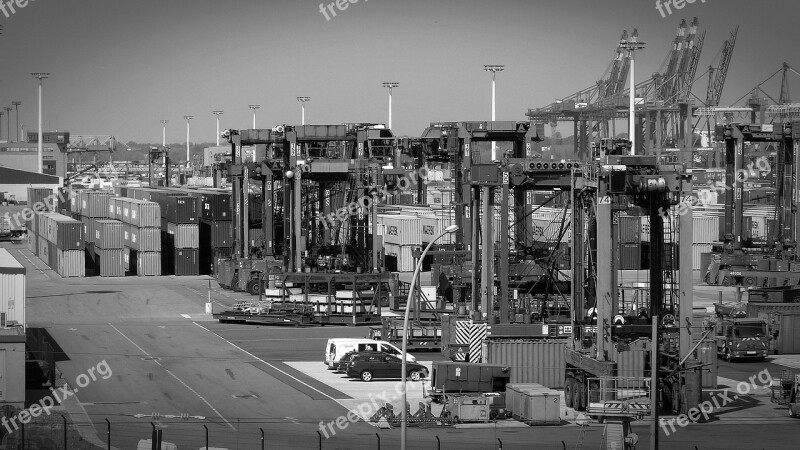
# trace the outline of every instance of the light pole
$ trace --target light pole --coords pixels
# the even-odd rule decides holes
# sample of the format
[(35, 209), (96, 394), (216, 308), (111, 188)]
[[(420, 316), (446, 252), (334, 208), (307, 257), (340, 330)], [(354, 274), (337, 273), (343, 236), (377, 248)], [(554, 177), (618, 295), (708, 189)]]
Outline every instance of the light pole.
[(7, 117), (7, 140), (12, 143), (12, 140), (10, 130), (10, 111), (13, 109), (10, 107), (4, 107)]
[(383, 82), (382, 84), (384, 88), (388, 88), (389, 96), (389, 113), (388, 126), (391, 130), (392, 126), (392, 92), (393, 88), (399, 87), (399, 82)]
[(50, 77), (50, 73), (31, 73), (31, 75), (39, 80), (38, 103), (39, 108), (38, 109), (38, 173), (42, 173), (43, 144), (42, 119), (42, 80)]
[[(2, 117), (4, 114), (4, 113), (1, 109), (0, 112), (0, 140), (2, 140)], [(10, 134), (10, 129), (9, 131), (9, 136)], [(10, 139), (9, 140), (10, 142)]]
[(18, 143), (20, 140), (19, 134), (20, 130), (19, 125), (19, 118), (18, 107), (22, 104), (21, 101), (12, 101), (12, 104), (15, 108), (16, 117), (15, 138)]
[(428, 251), (434, 243), (447, 234), (453, 233), (459, 229), (459, 225), (450, 225), (437, 235), (425, 248), (420, 256), (412, 278), (405, 308), (403, 327), (402, 354), (402, 369), (401, 373), (402, 381), (402, 396), (401, 443), (401, 450), (406, 450), (407, 430), (407, 392), (406, 388), (407, 376), (407, 363), (408, 325), (410, 306), (412, 301), (412, 297), (423, 261)]
[(162, 147), (166, 147), (166, 124), (170, 121), (168, 120), (159, 120), (162, 125)]
[(257, 104), (252, 104), (248, 105), (248, 107), (253, 110), (253, 129), (256, 129), (256, 110), (260, 108), (261, 106)]
[(191, 161), (190, 155), (190, 126), (189, 122), (194, 118), (190, 115), (186, 115), (182, 118), (186, 119), (187, 123), (186, 152), (186, 158), (187, 164)]
[(629, 108), (629, 139), (631, 142), (631, 155), (636, 155), (635, 110), (635, 63), (634, 58), (635, 50), (644, 49), (646, 44), (638, 41), (638, 30), (634, 29), (633, 33), (629, 39), (620, 41), (619, 47), (627, 51), (630, 59)]
[(216, 117), (216, 146), (219, 146), (220, 133), (219, 120), (219, 116), (223, 114), (223, 111), (219, 110), (212, 111), (212, 112)]
[[(492, 99), (491, 120), (494, 121), (496, 120), (496, 73), (504, 70), (504, 65), (484, 65), (484, 70), (492, 73)], [(491, 145), (492, 161), (496, 161), (496, 143), (493, 141)]]
[(305, 125), (305, 103), (311, 100), (311, 98), (307, 96), (301, 96), (297, 97), (297, 99), (301, 104), (301, 125)]

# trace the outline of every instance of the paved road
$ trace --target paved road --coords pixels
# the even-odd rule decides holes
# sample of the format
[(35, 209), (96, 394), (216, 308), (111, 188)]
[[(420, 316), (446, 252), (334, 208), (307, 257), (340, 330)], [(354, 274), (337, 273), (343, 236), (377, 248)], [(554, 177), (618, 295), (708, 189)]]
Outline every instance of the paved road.
[[(73, 381), (105, 359), (114, 375), (91, 382), (64, 404), (75, 422), (94, 425), (82, 428), (88, 437), (93, 432), (105, 441), (106, 419), (112, 423), (112, 442), (115, 448), (128, 449), (150, 436), (152, 422), (163, 430), (165, 441), (179, 444), (179, 449), (198, 449), (205, 444), (203, 424), (209, 429), (211, 447), (238, 449), (260, 449), (260, 428), (264, 430), (267, 448), (317, 448), (320, 422), (330, 423), (348, 412), (340, 402), (349, 396), (284, 363), (292, 361), (322, 361), (324, 341), (330, 337), (364, 337), (367, 328), (326, 327), (322, 328), (277, 328), (223, 324), (211, 321), (203, 314), (207, 283), (202, 277), (177, 278), (73, 279), (64, 281), (19, 245), (4, 244), (28, 269), (28, 315), (31, 325), (46, 328), (64, 350), (68, 359), (58, 364), (64, 378), (74, 386)], [(410, 429), (409, 438), (410, 448), (436, 448), (436, 435), (441, 439), (441, 448), (496, 448), (502, 439), (503, 448), (574, 448), (581, 439), (587, 448), (598, 446), (604, 427), (596, 424), (585, 429), (575, 426), (504, 428), (501, 424), (496, 427)], [(661, 448), (795, 448), (790, 444), (798, 425), (775, 410), (775, 418), (761, 414), (748, 420), (749, 425), (720, 419), (704, 425), (691, 425), (662, 438)], [(399, 448), (399, 430), (381, 430), (359, 421), (344, 428), (329, 427), (322, 448), (378, 448), (376, 432), (381, 438), (381, 448)], [(721, 364), (721, 372), (730, 379), (745, 380), (766, 365)], [(213, 300), (226, 304), (232, 296), (213, 288)], [(646, 423), (633, 426), (644, 442), (649, 435)], [(441, 358), (435, 354), (416, 354), (420, 360)]]

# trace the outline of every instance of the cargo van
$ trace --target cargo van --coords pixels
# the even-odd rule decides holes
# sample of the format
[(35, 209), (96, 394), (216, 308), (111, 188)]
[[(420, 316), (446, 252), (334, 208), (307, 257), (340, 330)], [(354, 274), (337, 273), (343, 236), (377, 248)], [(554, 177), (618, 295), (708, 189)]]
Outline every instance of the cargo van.
[[(336, 369), (336, 365), (345, 354), (351, 351), (377, 351), (401, 357), (402, 352), (399, 348), (390, 343), (385, 341), (363, 338), (330, 338), (327, 343), (325, 349), (324, 361), (330, 370)], [(412, 355), (407, 353), (407, 361), (415, 362), (416, 358)]]

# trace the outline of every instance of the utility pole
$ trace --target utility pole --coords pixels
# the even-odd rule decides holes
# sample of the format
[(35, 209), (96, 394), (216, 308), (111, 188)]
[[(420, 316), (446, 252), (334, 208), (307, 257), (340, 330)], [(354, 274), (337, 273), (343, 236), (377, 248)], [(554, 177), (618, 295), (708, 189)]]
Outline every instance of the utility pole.
[(301, 97), (297, 97), (297, 99), (301, 104), (301, 125), (305, 125), (305, 103), (311, 100), (311, 97), (305, 96), (299, 96)]
[(216, 146), (219, 146), (220, 135), (219, 116), (223, 114), (223, 111), (219, 110), (212, 111), (212, 112), (216, 117)]
[(12, 104), (15, 108), (16, 115), (16, 119), (15, 136), (16, 142), (20, 141), (19, 133), (20, 135), (19, 118), (19, 114), (18, 107), (23, 103), (20, 101), (12, 101)]
[(392, 126), (392, 92), (393, 88), (399, 87), (399, 82), (383, 82), (382, 84), (384, 88), (388, 88), (389, 96), (389, 109), (388, 126), (391, 130)]
[(43, 173), (43, 167), (42, 160), (43, 156), (43, 142), (42, 119), (42, 89), (43, 79), (49, 78), (50, 73), (41, 73), (31, 73), (31, 75), (39, 80), (38, 111), (38, 173)]
[(247, 106), (253, 111), (253, 129), (256, 129), (256, 110), (260, 108), (261, 106), (257, 104), (251, 104)]
[(187, 123), (186, 146), (186, 158), (187, 164), (191, 161), (190, 155), (190, 123), (189, 123), (194, 117), (190, 115), (186, 115), (182, 118), (186, 119)]

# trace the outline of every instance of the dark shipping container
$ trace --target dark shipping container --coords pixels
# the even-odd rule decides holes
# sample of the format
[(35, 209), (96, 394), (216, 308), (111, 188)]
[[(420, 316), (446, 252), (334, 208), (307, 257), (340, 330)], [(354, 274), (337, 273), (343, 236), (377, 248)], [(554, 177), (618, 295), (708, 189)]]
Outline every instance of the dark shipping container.
[(198, 224), (198, 219), (197, 202), (191, 196), (182, 196), (180, 197), (168, 197), (166, 200), (166, 213), (165, 217), (167, 221), (176, 224)]
[(115, 220), (101, 219), (95, 221), (94, 230), (94, 242), (95, 246), (101, 249), (121, 249), (124, 247), (123, 238), (123, 226), (122, 222)]
[(210, 246), (214, 248), (223, 248), (232, 247), (233, 243), (232, 230), (232, 221), (212, 221), (202, 220), (200, 226), (200, 242), (205, 245), (210, 242)]

